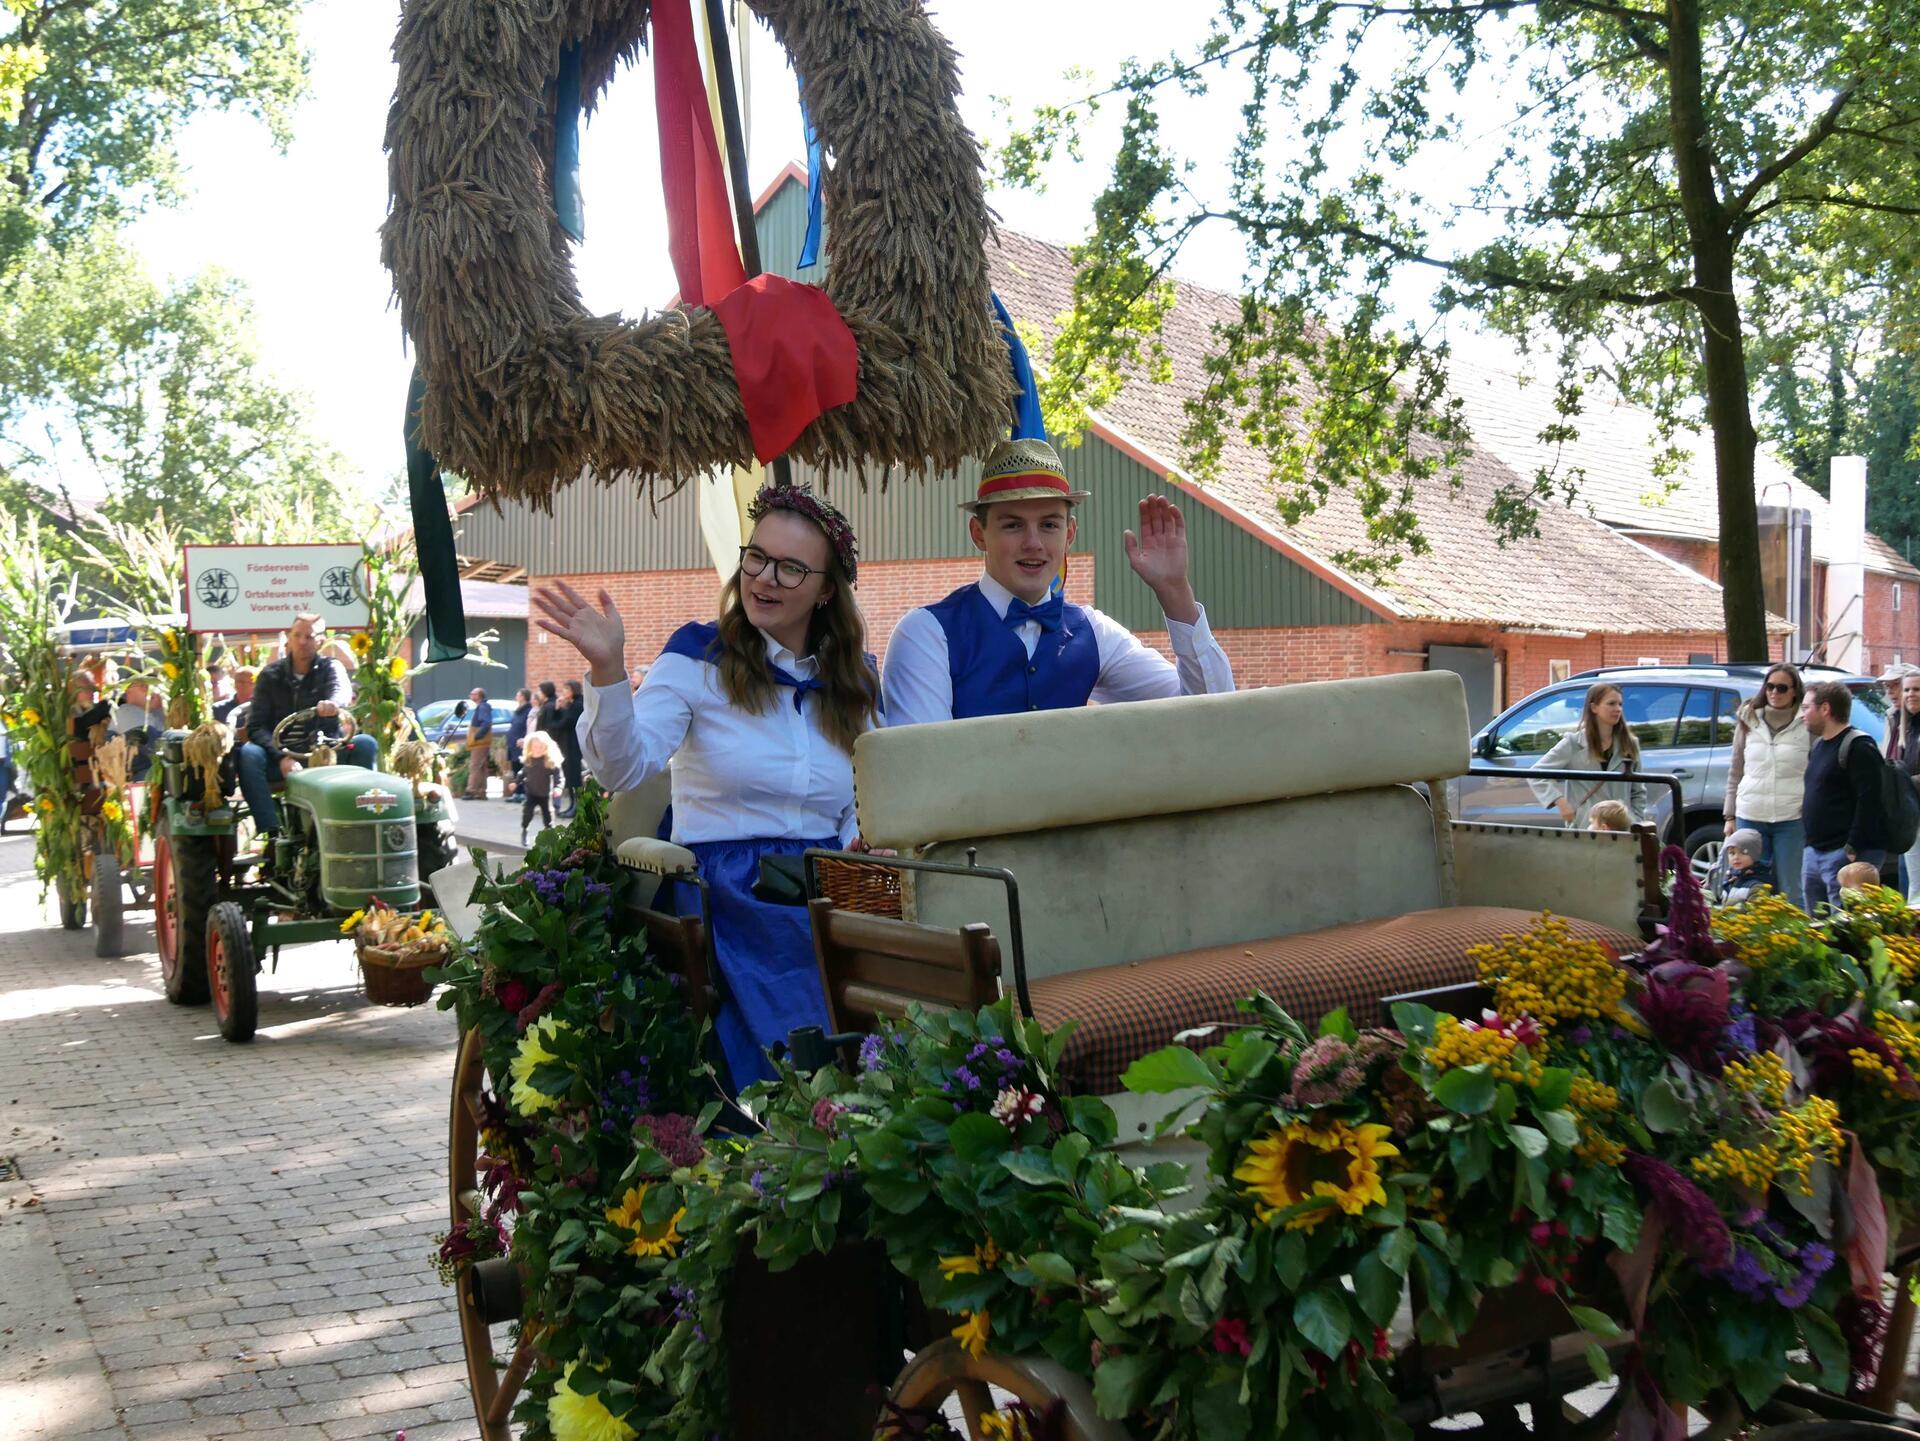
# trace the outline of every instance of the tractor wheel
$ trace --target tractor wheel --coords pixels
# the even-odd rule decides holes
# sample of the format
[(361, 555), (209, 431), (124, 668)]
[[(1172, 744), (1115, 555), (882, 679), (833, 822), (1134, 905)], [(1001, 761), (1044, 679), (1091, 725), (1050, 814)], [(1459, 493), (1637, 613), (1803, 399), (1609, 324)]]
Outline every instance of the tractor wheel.
[(417, 877), (423, 886), (433, 874), (455, 863), (457, 848), (454, 832), (454, 824), (450, 819), (436, 822), (423, 821), (416, 823)]
[(92, 878), (93, 923), (95, 936), (95, 955), (103, 957), (117, 957), (124, 954), (123, 929), (125, 895), (119, 857), (109, 846), (94, 854)]
[(61, 927), (67, 930), (78, 930), (86, 927), (87, 901), (85, 895), (76, 895), (76, 888), (68, 876), (63, 874), (56, 878), (56, 891)]
[[(475, 1282), (473, 1266), (455, 1288), (462, 1340), (481, 1441), (512, 1441), (510, 1415), (535, 1357), (533, 1344), (539, 1330), (514, 1307), (510, 1314), (500, 1314)], [(450, 1164), (449, 1190), (450, 1222), (454, 1230), (463, 1229), (484, 1205), (479, 1181), (481, 1148), (479, 1135), (484, 1116), (482, 1092), (486, 1079), (481, 1032), (471, 1028), (462, 1034), (456, 1060), (450, 1120), (449, 1156)], [(504, 1368), (495, 1344), (494, 1327), (522, 1320), (520, 1340)]]
[(246, 913), (237, 902), (223, 901), (213, 906), (206, 918), (206, 970), (216, 1017), (222, 1037), (232, 1042), (249, 1042), (256, 1032), (258, 1008), (257, 969)]
[(202, 960), (206, 953), (207, 914), (216, 899), (218, 887), (218, 861), (215, 840), (202, 836), (174, 836), (163, 819), (155, 836), (153, 877), (156, 947), (159, 954), (164, 988), (169, 1002), (181, 1005), (202, 1005), (209, 1000), (208, 974)]

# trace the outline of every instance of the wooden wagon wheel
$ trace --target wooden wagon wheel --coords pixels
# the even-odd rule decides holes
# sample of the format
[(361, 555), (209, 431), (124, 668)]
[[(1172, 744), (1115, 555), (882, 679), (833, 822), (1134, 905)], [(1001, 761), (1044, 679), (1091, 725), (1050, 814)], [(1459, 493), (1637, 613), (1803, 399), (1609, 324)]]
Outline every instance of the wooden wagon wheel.
[[(711, 310), (689, 306), (637, 321), (586, 313), (550, 192), (555, 100), (562, 55), (579, 47), (582, 99), (589, 106), (649, 34), (649, 0), (406, 0), (395, 47), (399, 75), (387, 129), (392, 206), (381, 241), (425, 387), (419, 433), (441, 463), (487, 493), (546, 501), (578, 476), (678, 483), (751, 457), (750, 437), (725, 331)], [(987, 450), (1007, 430), (1013, 391), (1005, 343), (991, 313), (985, 247), (990, 233), (977, 144), (959, 116), (957, 59), (916, 0), (747, 0), (791, 57), (802, 98), (834, 163), (824, 176), (828, 294), (858, 344), (858, 398), (815, 419), (787, 452), (801, 460), (934, 473)]]
[[(482, 1296), (472, 1284), (471, 1267), (455, 1289), (462, 1340), (481, 1441), (511, 1441), (510, 1413), (537, 1357), (534, 1327), (523, 1324), (519, 1341), (503, 1372), (497, 1359), (492, 1328), (500, 1322), (490, 1319)], [(451, 1102), (449, 1149), (449, 1227), (462, 1228), (484, 1205), (479, 1183), (480, 1131), (484, 1113), (481, 1094), (486, 1078), (481, 1034), (471, 1029), (463, 1033), (457, 1054)]]
[(902, 1371), (888, 1394), (891, 1403), (904, 1410), (939, 1410), (953, 1399), (959, 1403), (969, 1441), (983, 1441), (982, 1420), (996, 1409), (992, 1393), (997, 1390), (1042, 1412), (1057, 1401), (1063, 1403), (1061, 1441), (1126, 1441), (1128, 1433), (1122, 1425), (1098, 1416), (1089, 1383), (1052, 1360), (1041, 1357), (1008, 1357), (989, 1352), (976, 1358), (949, 1337), (918, 1351)]

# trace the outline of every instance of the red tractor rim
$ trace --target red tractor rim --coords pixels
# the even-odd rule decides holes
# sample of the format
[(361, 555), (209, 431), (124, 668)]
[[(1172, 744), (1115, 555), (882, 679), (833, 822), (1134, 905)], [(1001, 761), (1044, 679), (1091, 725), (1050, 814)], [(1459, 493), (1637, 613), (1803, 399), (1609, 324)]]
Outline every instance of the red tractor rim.
[(208, 940), (208, 973), (213, 1002), (217, 1017), (223, 1021), (230, 1015), (231, 1005), (230, 982), (228, 971), (228, 961), (218, 928), (210, 928)]
[(154, 839), (153, 880), (156, 944), (164, 974), (170, 977), (178, 966), (176, 920), (172, 910), (174, 893), (170, 844), (163, 836)]

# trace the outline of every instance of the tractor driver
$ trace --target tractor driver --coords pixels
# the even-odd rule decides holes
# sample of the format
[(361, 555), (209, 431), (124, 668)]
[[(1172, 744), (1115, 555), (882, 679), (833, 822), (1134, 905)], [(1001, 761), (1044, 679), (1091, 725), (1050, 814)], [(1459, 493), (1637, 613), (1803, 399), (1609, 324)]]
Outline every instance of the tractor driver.
[[(319, 655), (326, 627), (319, 615), (298, 614), (286, 637), (285, 654), (262, 668), (255, 681), (245, 740), (238, 750), (239, 784), (258, 829), (269, 838), (278, 833), (279, 819), (271, 791), (274, 776), (285, 778), (301, 768), (301, 762), (280, 749), (273, 736), (276, 725), (287, 716), (311, 707), (319, 718), (304, 729), (290, 729), (287, 740), (305, 748), (319, 736), (338, 737), (340, 713), (351, 704), (352, 688), (345, 670), (333, 659)], [(337, 746), (338, 759), (371, 770), (379, 753), (374, 737), (363, 733)]]

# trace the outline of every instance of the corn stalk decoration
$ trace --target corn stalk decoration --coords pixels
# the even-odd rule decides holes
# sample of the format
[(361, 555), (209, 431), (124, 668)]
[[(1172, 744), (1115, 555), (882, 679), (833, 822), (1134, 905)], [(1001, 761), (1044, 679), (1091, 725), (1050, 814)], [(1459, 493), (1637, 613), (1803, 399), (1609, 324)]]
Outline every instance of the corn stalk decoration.
[[(350, 634), (348, 642), (358, 664), (354, 679), (353, 716), (361, 732), (374, 736), (379, 746), (382, 769), (390, 768), (394, 748), (410, 738), (411, 716), (407, 699), (412, 679), (435, 666), (435, 662), (412, 663), (409, 658), (410, 636), (423, 611), (412, 599), (415, 570), (406, 561), (409, 550), (385, 550), (371, 545), (366, 549), (361, 582), (370, 609), (367, 628)], [(483, 665), (500, 666), (490, 655), (490, 646), (500, 638), (491, 630), (468, 638), (469, 658)]]
[(142, 681), (165, 697), (165, 723), (171, 729), (190, 729), (212, 718), (202, 640), (187, 630), (179, 593), (183, 571), (184, 535), (167, 523), (164, 512), (158, 511), (143, 526), (100, 519), (91, 524), (92, 535), (82, 540), (84, 555), (98, 568), (97, 581), (109, 617), (131, 628), (150, 646), (128, 661), (127, 681)]
[(0, 510), (0, 669), (6, 701), (0, 717), (12, 740), (16, 764), (31, 790), (36, 821), (35, 867), (44, 895), (57, 882), (76, 906), (87, 898), (88, 878), (85, 857), (89, 837), (81, 790), (68, 744), (71, 708), (68, 666), (60, 651), (60, 627), (74, 614), (78, 582), (47, 553), (35, 518), (20, 519)]

